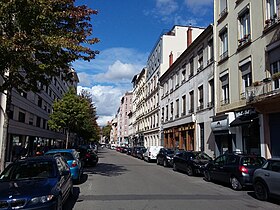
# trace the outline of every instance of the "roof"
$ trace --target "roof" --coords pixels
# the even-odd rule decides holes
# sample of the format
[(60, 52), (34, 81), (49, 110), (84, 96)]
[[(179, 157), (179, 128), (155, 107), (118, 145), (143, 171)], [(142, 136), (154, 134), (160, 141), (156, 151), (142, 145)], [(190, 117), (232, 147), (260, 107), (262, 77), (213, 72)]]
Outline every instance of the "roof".
[(74, 149), (52, 149), (46, 152), (47, 153), (57, 153), (66, 152), (71, 153), (75, 151)]

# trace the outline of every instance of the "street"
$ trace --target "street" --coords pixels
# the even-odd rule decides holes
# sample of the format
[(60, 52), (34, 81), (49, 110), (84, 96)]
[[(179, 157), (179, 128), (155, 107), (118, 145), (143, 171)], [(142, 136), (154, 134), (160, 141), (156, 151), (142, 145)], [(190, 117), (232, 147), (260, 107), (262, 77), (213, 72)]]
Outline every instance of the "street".
[(190, 177), (183, 173), (173, 171), (172, 168), (165, 168), (154, 163), (148, 163), (130, 156), (108, 149), (99, 149), (99, 162), (97, 166), (92, 168), (85, 168), (83, 178), (81, 183), (74, 186), (74, 198), (69, 198), (63, 209), (90, 210), (88, 209), (103, 210), (140, 210), (158, 209), (162, 210), (199, 209), (235, 209), (279, 209), (279, 204), (277, 201), (269, 202), (263, 202), (255, 199), (252, 189), (247, 189), (240, 191), (235, 191), (227, 186), (204, 181), (202, 177)]

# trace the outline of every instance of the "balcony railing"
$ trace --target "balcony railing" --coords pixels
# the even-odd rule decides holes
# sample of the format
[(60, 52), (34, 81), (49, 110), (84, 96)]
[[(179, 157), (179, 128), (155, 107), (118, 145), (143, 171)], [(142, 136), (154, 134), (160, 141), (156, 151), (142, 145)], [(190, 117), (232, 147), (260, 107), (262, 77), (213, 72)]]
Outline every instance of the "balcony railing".
[(266, 99), (265, 98), (279, 94), (280, 94), (279, 81), (280, 79), (274, 80), (272, 80), (269, 78), (262, 81), (255, 82), (252, 86), (246, 88), (245, 93), (245, 95), (247, 103), (251, 103), (256, 102), (262, 100)]

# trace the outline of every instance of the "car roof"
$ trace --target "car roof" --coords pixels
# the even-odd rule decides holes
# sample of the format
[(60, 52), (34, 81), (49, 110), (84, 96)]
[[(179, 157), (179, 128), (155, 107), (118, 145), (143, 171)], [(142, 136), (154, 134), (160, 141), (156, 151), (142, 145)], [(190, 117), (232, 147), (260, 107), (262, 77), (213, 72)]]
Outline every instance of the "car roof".
[(32, 157), (29, 157), (22, 159), (17, 160), (16, 162), (22, 162), (35, 161), (39, 161), (37, 162), (44, 161), (54, 161), (56, 156), (36, 156)]

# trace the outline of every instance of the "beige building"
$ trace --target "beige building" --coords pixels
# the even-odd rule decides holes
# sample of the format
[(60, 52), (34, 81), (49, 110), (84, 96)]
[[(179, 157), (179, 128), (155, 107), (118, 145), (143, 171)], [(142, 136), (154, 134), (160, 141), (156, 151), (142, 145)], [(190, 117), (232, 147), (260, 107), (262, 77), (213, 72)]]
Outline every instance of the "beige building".
[(153, 146), (163, 145), (163, 136), (161, 123), (159, 115), (160, 114), (159, 97), (159, 78), (166, 72), (169, 67), (182, 53), (199, 34), (204, 30), (203, 28), (183, 26), (174, 26), (171, 30), (167, 32), (162, 34), (156, 44), (148, 58), (147, 65), (146, 95), (145, 117), (144, 146), (148, 147)]
[(133, 85), (132, 109), (132, 130), (131, 141), (132, 145), (139, 145), (144, 146), (144, 140), (145, 120), (145, 112), (146, 92), (146, 77), (147, 69), (143, 68), (141, 72), (133, 77), (132, 81)]
[(188, 47), (182, 54), (168, 69), (159, 79), (161, 87), (160, 92), (161, 122), (164, 135), (164, 147), (171, 148), (177, 148), (187, 150), (204, 151), (212, 156), (215, 148), (214, 141), (214, 137), (210, 127), (211, 121), (211, 117), (214, 113), (214, 66), (213, 33), (213, 28), (210, 24)]
[(226, 151), (240, 151), (248, 153), (260, 154), (265, 157), (280, 156), (279, 138), (277, 136), (277, 132), (280, 128), (279, 83), (280, 59), (280, 26), (279, 22), (280, 0), (240, 0), (234, 1), (222, 0), (214, 1), (214, 34), (216, 65), (215, 78), (216, 100), (215, 99), (216, 114), (213, 118), (211, 126), (214, 133), (216, 146), (215, 153), (218, 155)]

